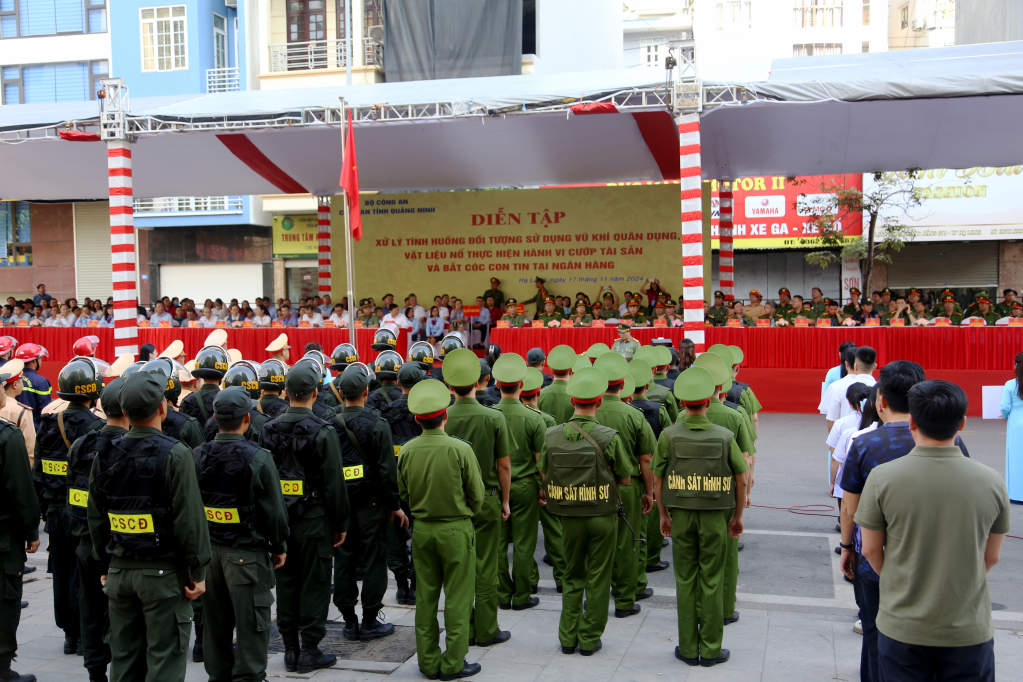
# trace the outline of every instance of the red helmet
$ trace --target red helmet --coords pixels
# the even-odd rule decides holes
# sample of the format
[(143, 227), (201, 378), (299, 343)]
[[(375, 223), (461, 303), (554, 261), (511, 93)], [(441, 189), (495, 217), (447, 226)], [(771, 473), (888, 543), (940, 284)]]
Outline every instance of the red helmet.
[(90, 335), (79, 338), (73, 345), (73, 351), (76, 356), (93, 356), (99, 344), (100, 339), (94, 335)]
[(15, 355), (16, 359), (22, 360), (24, 362), (34, 361), (42, 357), (48, 357), (48, 351), (43, 347), (37, 344), (31, 343), (27, 343), (18, 347)]
[(12, 352), (15, 348), (17, 344), (11, 337), (6, 336), (2, 336), (0, 339), (0, 355), (6, 355)]

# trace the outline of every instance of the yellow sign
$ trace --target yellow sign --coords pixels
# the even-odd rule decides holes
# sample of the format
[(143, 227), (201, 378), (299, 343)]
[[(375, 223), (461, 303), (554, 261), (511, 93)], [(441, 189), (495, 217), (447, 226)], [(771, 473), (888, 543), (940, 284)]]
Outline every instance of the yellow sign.
[(209, 522), (227, 524), (240, 524), (240, 516), (237, 508), (216, 508), (204, 507), (207, 518)]
[(153, 518), (151, 514), (122, 514), (108, 513), (112, 532), (135, 534), (146, 534), (155, 532), (155, 528)]
[(364, 467), (360, 465), (356, 466), (343, 467), (343, 471), (345, 480), (355, 480), (363, 478), (364, 474)]
[(47, 460), (43, 459), (42, 462), (42, 472), (45, 474), (57, 476), (66, 476), (67, 472), (67, 461)]
[[(471, 304), (488, 287), (491, 277), (498, 278), (506, 299), (527, 300), (537, 295), (536, 277), (544, 278), (548, 294), (573, 296), (580, 291), (597, 301), (604, 286), (611, 286), (619, 295), (640, 290), (648, 278), (658, 278), (661, 286), (678, 299), (683, 294), (678, 185), (611, 186), (369, 195), (361, 197), (363, 239), (353, 244), (356, 290), (380, 299), (386, 291), (394, 293), (399, 301), (409, 293), (418, 293), (420, 305), (429, 305), (433, 295), (447, 293)], [(336, 197), (331, 211), (334, 234), (343, 235), (342, 200)], [(344, 239), (332, 240), (332, 262), (345, 263)], [(333, 267), (333, 291), (346, 290), (344, 267)], [(535, 302), (526, 307), (531, 314)]]
[(304, 485), (302, 480), (289, 480), (291, 481), (280, 480), (281, 486), (282, 494), (286, 495), (299, 496), (303, 495)]
[(68, 503), (73, 506), (83, 507), (83, 508), (87, 507), (89, 492), (85, 490), (69, 487), (69, 492)]
[(289, 258), (318, 258), (318, 236), (317, 215), (287, 215), (274, 217), (272, 230), (273, 240), (272, 248), (274, 257)]

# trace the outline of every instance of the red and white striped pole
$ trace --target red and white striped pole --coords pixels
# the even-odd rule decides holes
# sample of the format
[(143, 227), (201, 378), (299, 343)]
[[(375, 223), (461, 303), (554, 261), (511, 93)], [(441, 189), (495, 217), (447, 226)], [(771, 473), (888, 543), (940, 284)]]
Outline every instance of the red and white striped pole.
[(683, 296), (683, 317), (686, 336), (694, 342), (697, 354), (705, 350), (705, 327), (703, 307), (704, 301), (702, 206), (700, 126), (698, 113), (677, 117), (676, 122), (680, 136), (681, 231), (682, 246)]
[(732, 185), (730, 181), (724, 181), (720, 183), (719, 196), (719, 285), (727, 304), (734, 300), (734, 267), (733, 244), (733, 200)]
[(107, 144), (108, 154), (108, 176), (114, 320), (115, 356), (126, 353), (138, 355), (137, 295), (135, 250), (135, 233), (133, 221), (133, 202), (131, 144), (126, 140), (109, 140)]
[(318, 295), (322, 297), (331, 293), (331, 197), (317, 197), (318, 202), (317, 209), (318, 241)]

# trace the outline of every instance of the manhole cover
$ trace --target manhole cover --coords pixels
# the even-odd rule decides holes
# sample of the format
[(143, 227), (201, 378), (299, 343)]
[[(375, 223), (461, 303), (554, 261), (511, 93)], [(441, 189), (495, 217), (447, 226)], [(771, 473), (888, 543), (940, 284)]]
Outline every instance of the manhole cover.
[(998, 611), (1007, 609), (1005, 608), (1007, 607), (1003, 604), (997, 603), (992, 602), (991, 606), (993, 611)]
[[(326, 635), (319, 646), (324, 653), (335, 654), (341, 659), (398, 663), (402, 663), (409, 659), (416, 651), (415, 630), (413, 626), (396, 626), (393, 635), (367, 642), (345, 640), (343, 635), (344, 623), (334, 624), (329, 622), (326, 626)], [(284, 653), (284, 645), (275, 622), (272, 626), (268, 653)]]

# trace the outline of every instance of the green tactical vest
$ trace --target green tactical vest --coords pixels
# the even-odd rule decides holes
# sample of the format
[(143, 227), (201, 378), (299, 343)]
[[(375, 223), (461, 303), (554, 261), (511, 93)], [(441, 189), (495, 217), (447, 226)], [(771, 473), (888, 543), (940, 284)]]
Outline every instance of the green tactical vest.
[(715, 425), (703, 431), (690, 430), (681, 420), (662, 432), (661, 438), (667, 438), (670, 459), (663, 479), (661, 495), (665, 507), (693, 510), (715, 510), (732, 509), (736, 506), (734, 475), (729, 464), (732, 433), (726, 428)]
[[(620, 500), (617, 482), (606, 461), (584, 437), (574, 441), (566, 437), (565, 432), (575, 428), (567, 423), (549, 428), (546, 432), (545, 440), (548, 462), (548, 468), (544, 486), (548, 511), (559, 516), (585, 517), (611, 515), (617, 512)], [(617, 432), (613, 429), (596, 424), (589, 434), (605, 452)]]

